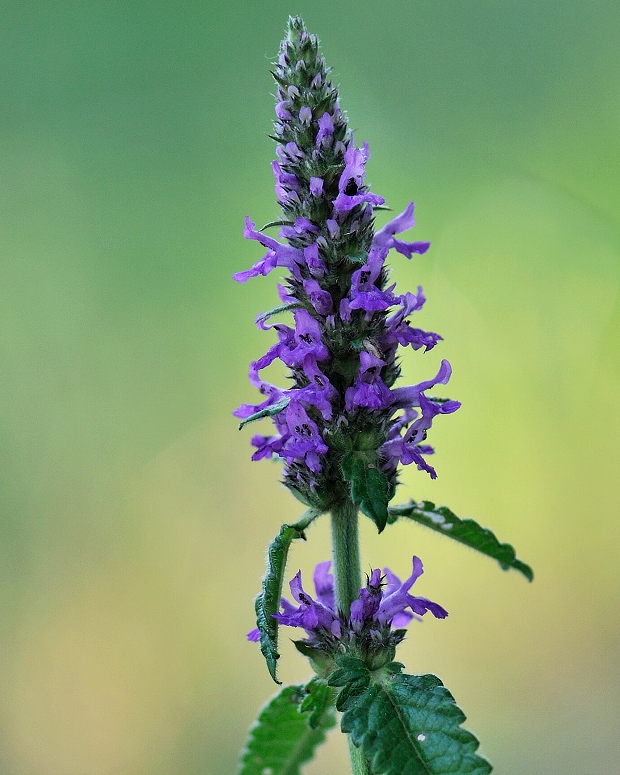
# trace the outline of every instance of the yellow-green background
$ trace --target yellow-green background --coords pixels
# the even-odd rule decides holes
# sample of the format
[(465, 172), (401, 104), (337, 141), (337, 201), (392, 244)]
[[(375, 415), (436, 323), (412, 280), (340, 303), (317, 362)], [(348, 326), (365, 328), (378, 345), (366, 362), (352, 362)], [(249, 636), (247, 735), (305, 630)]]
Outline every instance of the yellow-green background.
[[(614, 0), (504, 0), (237, 2), (125, 0), (4, 1), (0, 10), (0, 646), (0, 772), (7, 775), (224, 775), (231, 772), (254, 711), (274, 689), (255, 645), (246, 643), (267, 544), (282, 522), (299, 516), (300, 505), (279, 485), (277, 465), (250, 462), (249, 430), (239, 433), (230, 411), (255, 396), (246, 383), (246, 365), (272, 342), (252, 327), (255, 314), (274, 305), (276, 275), (238, 287), (229, 277), (263, 255), (240, 235), (246, 213), (261, 224), (277, 216), (270, 170), (272, 87), (268, 73), (289, 13), (301, 13), (321, 39), (358, 139), (371, 143), (368, 180), (396, 211), (416, 199), (416, 238), (433, 240), (426, 257), (392, 259), (401, 290), (423, 284), (430, 301), (416, 324), (441, 332), (446, 341), (429, 355), (407, 353), (404, 370), (411, 381), (433, 375), (440, 357), (449, 357), (455, 370), (447, 394), (464, 402), (461, 411), (436, 423), (438, 481), (408, 470), (398, 498), (430, 498), (493, 527), (537, 571), (534, 584), (412, 524), (398, 524), (380, 536), (363, 520), (363, 562), (407, 573), (412, 552), (422, 556), (427, 570), (417, 589), (449, 608), (450, 618), (413, 627), (400, 655), (411, 671), (438, 673), (454, 693), (500, 775), (615, 775), (620, 769), (618, 446), (620, 427), (620, 48), (620, 5)], [(291, 573), (329, 555), (326, 518), (292, 554)], [(343, 741), (335, 735), (309, 773), (346, 773)], [(285, 637), (281, 672), (286, 680), (302, 680), (308, 671)]]

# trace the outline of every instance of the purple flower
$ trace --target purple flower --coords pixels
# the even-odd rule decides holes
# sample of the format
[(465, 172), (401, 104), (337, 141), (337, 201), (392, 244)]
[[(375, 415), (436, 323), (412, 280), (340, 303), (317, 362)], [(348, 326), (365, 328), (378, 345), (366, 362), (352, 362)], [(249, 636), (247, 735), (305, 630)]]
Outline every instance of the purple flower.
[(324, 113), (318, 120), (319, 131), (318, 132), (315, 141), (315, 145), (320, 148), (322, 144), (327, 146), (327, 141), (332, 139), (334, 128), (332, 117), (329, 113)]
[(318, 243), (314, 243), (304, 248), (303, 254), (306, 265), (311, 276), (317, 278), (323, 278), (326, 272), (326, 267), (324, 261), (319, 256), (319, 248)]
[[(268, 252), (252, 267), (235, 275), (239, 283), (279, 269), (284, 277), (279, 288), (281, 306), (256, 318), (260, 330), (274, 330), (278, 340), (250, 365), (249, 381), (262, 394), (256, 403), (245, 403), (233, 413), (243, 421), (272, 407), (273, 433), (257, 433), (252, 437), (253, 459), (277, 457), (284, 463), (283, 481), (306, 504), (323, 511), (352, 494), (351, 483), (344, 479), (342, 464), (346, 451), (365, 453), (385, 479), (383, 491), (392, 494), (398, 485), (397, 466), (411, 464), (435, 477), (435, 471), (424, 459), (434, 451), (425, 440), (435, 416), (456, 411), (458, 402), (428, 397), (425, 391), (449, 381), (451, 367), (445, 359), (434, 378), (400, 388), (399, 347), (425, 352), (439, 345), (440, 335), (412, 324), (411, 317), (422, 309), (425, 301), (424, 291), (398, 293), (385, 263), (391, 249), (408, 258), (426, 252), (430, 243), (401, 241), (397, 236), (415, 226), (413, 203), (375, 232), (373, 208), (385, 201), (370, 191), (366, 181), (366, 164), (371, 156), (366, 142), (357, 148), (315, 39), (297, 21), (274, 66), (276, 81), (276, 159), (272, 165), (281, 212), (279, 240), (257, 230), (247, 217), (244, 236), (261, 244)], [(290, 382), (282, 388), (263, 379), (263, 370), (279, 361)], [(270, 322), (275, 314), (288, 314), (289, 320)]]
[(301, 458), (313, 473), (319, 473), (321, 469), (320, 457), (329, 451), (321, 436), (316, 423), (311, 419), (302, 405), (298, 400), (291, 400), (285, 412), (286, 423), (288, 427), (288, 436), (277, 453), (288, 460)]
[[(447, 384), (451, 375), (451, 366), (449, 362), (444, 359), (436, 376), (430, 380), (424, 381), (412, 386), (397, 388), (392, 391), (392, 405), (394, 409), (420, 406), (420, 396), (425, 390), (438, 384)], [(460, 405), (459, 401), (450, 402), (451, 405), (457, 405), (450, 411), (455, 411)]]
[(382, 344), (386, 351), (391, 353), (396, 351), (398, 345), (405, 346), (410, 345), (415, 350), (424, 347), (426, 352), (431, 349), (443, 338), (438, 334), (411, 327), (408, 316), (414, 312), (420, 310), (426, 300), (421, 286), (419, 286), (417, 295), (409, 292), (398, 299), (399, 306), (396, 312), (386, 319), (386, 327), (381, 340)]
[(239, 282), (244, 282), (251, 277), (269, 274), (276, 266), (287, 267), (294, 275), (298, 273), (298, 264), (303, 261), (303, 255), (301, 251), (288, 245), (284, 245), (276, 240), (255, 230), (255, 224), (246, 216), (246, 226), (243, 233), (246, 238), (258, 241), (262, 245), (269, 248), (269, 252), (249, 270), (237, 273), (232, 277)]
[(422, 254), (426, 252), (430, 246), (430, 242), (416, 242), (410, 243), (404, 242), (394, 239), (394, 234), (403, 232), (413, 227), (415, 223), (413, 213), (415, 204), (411, 201), (404, 211), (389, 222), (381, 229), (376, 233), (373, 239), (373, 248), (377, 248), (388, 251), (390, 248), (394, 248), (400, 253), (409, 258), (415, 253)]
[(333, 203), (336, 212), (345, 213), (362, 204), (380, 205), (385, 202), (384, 198), (373, 194), (365, 190), (364, 184), (365, 170), (365, 163), (370, 157), (370, 152), (367, 143), (364, 143), (361, 149), (350, 146), (344, 154), (345, 166), (338, 183), (339, 194)]
[(308, 295), (317, 314), (324, 316), (329, 315), (333, 310), (333, 299), (329, 292), (322, 289), (319, 283), (316, 279), (308, 279), (303, 282), (304, 289)]
[(356, 407), (363, 407), (369, 409), (377, 409), (389, 406), (391, 399), (391, 393), (380, 377), (381, 370), (387, 363), (366, 351), (361, 351), (360, 356), (360, 368), (355, 385), (347, 390), (345, 396), (345, 409), (352, 413)]
[[(304, 629), (312, 645), (320, 645), (328, 651), (337, 651), (337, 643), (357, 643), (363, 647), (365, 643), (385, 641), (391, 629), (399, 630), (409, 624), (412, 619), (421, 617), (427, 612), (431, 612), (435, 618), (444, 618), (449, 614), (442, 606), (426, 598), (410, 595), (410, 589), (423, 572), (422, 561), (415, 555), (412, 560), (413, 566), (411, 575), (402, 583), (388, 568), (372, 570), (365, 587), (360, 590), (358, 599), (352, 602), (349, 617), (345, 617), (336, 607), (333, 576), (329, 571), (332, 562), (327, 561), (317, 564), (314, 574), (315, 599), (304, 590), (300, 570), (290, 582), (291, 593), (297, 607), (282, 597), (280, 611), (273, 616), (280, 624)], [(248, 634), (248, 640), (258, 640), (255, 629)]]
[(310, 192), (312, 196), (320, 196), (323, 192), (323, 188), (324, 182), (322, 178), (318, 177), (311, 177), (309, 182), (309, 186)]
[(277, 355), (287, 365), (292, 367), (301, 364), (306, 355), (311, 354), (319, 361), (329, 358), (329, 352), (322, 340), (319, 324), (306, 310), (295, 310), (294, 315), (296, 326), (294, 332), (294, 346), (282, 347)]

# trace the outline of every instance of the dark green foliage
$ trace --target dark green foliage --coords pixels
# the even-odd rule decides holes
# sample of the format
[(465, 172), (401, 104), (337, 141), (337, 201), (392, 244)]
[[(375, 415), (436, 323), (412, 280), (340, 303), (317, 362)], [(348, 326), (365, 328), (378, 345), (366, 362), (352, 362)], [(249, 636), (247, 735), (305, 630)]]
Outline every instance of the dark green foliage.
[(242, 429), (247, 424), (265, 417), (270, 417), (278, 414), (286, 408), (290, 402), (289, 397), (284, 397), (270, 406), (267, 407), (255, 413), (243, 420), (239, 425), (239, 429)]
[(515, 550), (510, 544), (500, 543), (492, 531), (482, 527), (470, 518), (462, 520), (445, 506), (439, 507), (428, 501), (421, 501), (417, 503), (413, 502), (400, 506), (390, 507), (388, 522), (393, 523), (400, 517), (411, 519), (439, 533), (450, 537), (496, 560), (504, 570), (513, 568), (521, 572), (529, 581), (533, 580), (533, 571), (529, 566), (516, 558)]
[(324, 679), (315, 677), (305, 686), (306, 696), (302, 702), (300, 707), (301, 711), (309, 714), (307, 718), (309, 726), (314, 730), (324, 724), (324, 720), (329, 711), (333, 717), (331, 710), (334, 706), (335, 692)]
[(476, 738), (460, 726), (466, 718), (452, 696), (439, 679), (432, 675), (414, 676), (402, 674), (400, 663), (393, 663), (378, 671), (370, 672), (361, 661), (350, 658), (340, 660), (341, 669), (335, 672), (330, 679), (330, 685), (342, 687), (337, 700), (337, 707), (344, 712), (341, 721), (342, 731), (351, 735), (352, 743), (362, 749), (369, 762), (373, 775), (488, 775), (492, 769), (490, 764), (475, 753), (479, 744)]
[(262, 583), (262, 590), (256, 599), (255, 606), (258, 628), (260, 632), (260, 647), (271, 676), (276, 683), (280, 683), (276, 677), (277, 661), (280, 655), (277, 650), (278, 624), (272, 615), (278, 611), (283, 585), (286, 562), (289, 549), (293, 540), (306, 537), (303, 532), (318, 515), (317, 511), (309, 509), (294, 525), (282, 525), (279, 533), (274, 539), (268, 548), (267, 561), (267, 571)]
[(327, 730), (335, 725), (336, 721), (332, 703), (323, 703), (324, 689), (319, 690), (320, 699), (306, 710), (303, 706), (315, 695), (310, 682), (309, 686), (286, 686), (263, 707), (257, 720), (251, 729), (246, 747), (241, 758), (238, 775), (264, 775), (268, 772), (272, 775), (299, 775), (301, 765), (312, 758), (317, 747), (324, 742)]
[(392, 493), (392, 489), (386, 477), (379, 468), (378, 456), (375, 450), (370, 451), (352, 451), (345, 454), (342, 460), (342, 470), (344, 478), (351, 486), (351, 499), (360, 508), (363, 513), (374, 521), (380, 534), (388, 522), (388, 504)]

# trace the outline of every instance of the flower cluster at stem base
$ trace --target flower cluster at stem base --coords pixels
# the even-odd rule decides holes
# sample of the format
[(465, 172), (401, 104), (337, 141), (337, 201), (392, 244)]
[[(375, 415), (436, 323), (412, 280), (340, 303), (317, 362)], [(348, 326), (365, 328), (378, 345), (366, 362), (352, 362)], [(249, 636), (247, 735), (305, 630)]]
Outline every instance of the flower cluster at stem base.
[[(280, 624), (304, 629), (308, 638), (296, 642), (296, 647), (323, 671), (330, 666), (335, 658), (344, 654), (359, 658), (371, 669), (378, 669), (394, 659), (396, 647), (406, 635), (405, 627), (414, 619), (420, 619), (428, 610), (437, 618), (444, 618), (449, 614), (442, 606), (425, 598), (411, 595), (409, 591), (415, 582), (423, 573), (422, 561), (414, 555), (411, 575), (403, 582), (387, 568), (372, 570), (357, 599), (352, 602), (349, 616), (339, 610), (335, 602), (334, 579), (330, 571), (331, 562), (327, 561), (317, 564), (314, 574), (315, 598), (309, 595), (302, 586), (301, 571), (296, 574), (289, 585), (296, 606), (285, 598), (281, 599), (281, 611), (273, 615)], [(260, 635), (256, 628), (247, 634), (249, 640), (258, 642)]]

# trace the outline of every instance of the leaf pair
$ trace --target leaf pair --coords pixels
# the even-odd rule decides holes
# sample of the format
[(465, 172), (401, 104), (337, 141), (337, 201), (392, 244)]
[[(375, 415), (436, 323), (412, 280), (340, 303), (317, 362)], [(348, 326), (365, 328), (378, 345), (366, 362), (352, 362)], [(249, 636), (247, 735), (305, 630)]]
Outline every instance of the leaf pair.
[(306, 685), (285, 687), (266, 704), (250, 732), (248, 743), (242, 755), (238, 775), (300, 775), (300, 767), (313, 757), (318, 746), (324, 742), (327, 731), (335, 725), (334, 687), (340, 689), (335, 706), (342, 712), (341, 727), (366, 758), (373, 775), (489, 775), (492, 766), (476, 753), (479, 741), (461, 725), (466, 718), (439, 679), (432, 675), (414, 676), (402, 674), (400, 662), (371, 673), (359, 659), (343, 656), (339, 661), (340, 668), (334, 672), (327, 683), (317, 677)]

